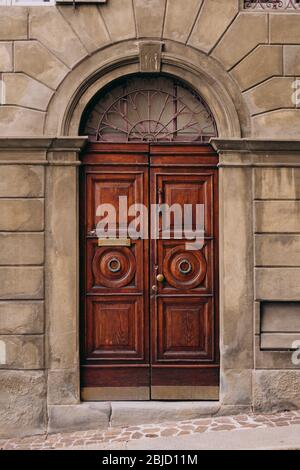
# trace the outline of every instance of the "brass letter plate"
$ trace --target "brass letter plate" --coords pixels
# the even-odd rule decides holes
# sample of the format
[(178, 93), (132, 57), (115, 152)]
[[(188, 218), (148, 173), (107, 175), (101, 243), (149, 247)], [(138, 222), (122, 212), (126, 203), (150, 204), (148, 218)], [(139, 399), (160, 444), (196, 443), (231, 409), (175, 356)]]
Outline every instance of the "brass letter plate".
[(130, 247), (131, 245), (131, 239), (124, 238), (120, 238), (114, 239), (106, 238), (108, 239), (98, 239), (98, 246), (101, 247), (109, 246), (116, 247), (122, 247), (120, 246), (126, 247)]

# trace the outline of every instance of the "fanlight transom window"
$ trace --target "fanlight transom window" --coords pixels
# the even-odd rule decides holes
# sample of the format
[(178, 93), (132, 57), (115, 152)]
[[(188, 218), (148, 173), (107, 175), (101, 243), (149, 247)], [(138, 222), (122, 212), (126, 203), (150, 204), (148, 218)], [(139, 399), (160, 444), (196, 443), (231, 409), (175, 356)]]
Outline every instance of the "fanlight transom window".
[(208, 107), (201, 97), (183, 84), (171, 78), (139, 77), (125, 79), (114, 87), (104, 92), (97, 100), (89, 114), (82, 130), (84, 134), (89, 136), (90, 141), (109, 142), (208, 142), (211, 137), (217, 136), (217, 130), (215, 121)]

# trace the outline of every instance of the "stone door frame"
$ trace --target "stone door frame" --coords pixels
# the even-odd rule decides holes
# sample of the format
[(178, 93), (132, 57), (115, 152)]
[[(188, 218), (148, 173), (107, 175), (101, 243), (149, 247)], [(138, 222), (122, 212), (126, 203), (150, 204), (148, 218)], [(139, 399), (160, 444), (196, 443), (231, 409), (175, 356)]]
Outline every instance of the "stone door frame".
[[(80, 148), (84, 147), (84, 138), (73, 147), (67, 144), (78, 131), (82, 115), (91, 99), (106, 85), (119, 77), (139, 73), (139, 51), (137, 42), (128, 42), (111, 46), (105, 54), (96, 53), (74, 69), (60, 87), (49, 107), (45, 133), (69, 136), (61, 139), (64, 144), (48, 150), (46, 180), (46, 311), (47, 338), (46, 342), (48, 378), (48, 406), (53, 410), (59, 406), (80, 404), (79, 350), (79, 261), (78, 206), (79, 189), (78, 167), (80, 163)], [(253, 360), (253, 295), (252, 173), (250, 168), (231, 163), (239, 152), (235, 149), (231, 153), (226, 150), (226, 157), (221, 155), (219, 178), (220, 184), (220, 331), (221, 372), (220, 399), (217, 408), (248, 410), (252, 400), (251, 396)], [(215, 61), (187, 46), (183, 46), (169, 41), (165, 46), (162, 56), (162, 73), (169, 74), (185, 82), (204, 98), (216, 118), (220, 139), (240, 139), (242, 127), (248, 126), (249, 118), (241, 105), (242, 99), (226, 74)], [(214, 139), (213, 144), (218, 151), (218, 139)], [(184, 405), (192, 408), (196, 403)], [(115, 56), (113, 60), (103, 60)]]

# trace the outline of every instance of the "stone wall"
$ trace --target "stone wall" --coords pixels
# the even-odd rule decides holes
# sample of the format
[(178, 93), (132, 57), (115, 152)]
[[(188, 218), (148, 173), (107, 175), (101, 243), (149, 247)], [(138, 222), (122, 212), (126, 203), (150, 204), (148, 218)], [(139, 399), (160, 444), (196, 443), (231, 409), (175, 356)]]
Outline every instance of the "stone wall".
[[(45, 169), (43, 165), (37, 162), (46, 156), (40, 151), (25, 151), (21, 153), (16, 149), (0, 148), (0, 268), (0, 342), (2, 349), (0, 360), (0, 421), (5, 423), (5, 427), (0, 426), (0, 435), (15, 432), (16, 428), (32, 429), (33, 432), (44, 432), (46, 417), (46, 388), (44, 344), (45, 340), (44, 289), (44, 226)], [(26, 159), (31, 160), (31, 164), (27, 164)], [(30, 395), (32, 402), (27, 399)]]
[(66, 76), (81, 62), (90, 56), (112, 44), (128, 40), (150, 38), (175, 41), (200, 51), (220, 64), (241, 91), (243, 100), (251, 114), (252, 129), (244, 129), (244, 133), (263, 138), (278, 136), (284, 138), (297, 137), (300, 119), (300, 111), (292, 101), (292, 84), (300, 73), (299, 59), (300, 53), (300, 14), (296, 12), (291, 13), (249, 12), (239, 10), (239, 0), (189, 0), (182, 10), (182, 0), (109, 0), (106, 4), (50, 7), (1, 7), (0, 26), (0, 72), (6, 88), (6, 105), (0, 108), (0, 135), (31, 135), (42, 134), (48, 106), (52, 96)]
[[(300, 371), (291, 363), (290, 333), (300, 334), (297, 315), (300, 296), (299, 154), (300, 145), (281, 147), (274, 139), (299, 139), (300, 110), (292, 99), (294, 82), (300, 74), (300, 13), (241, 12), (239, 0), (188, 0), (182, 9), (182, 0), (108, 0), (105, 4), (47, 7), (0, 7), (0, 75), (2, 95), (0, 112), (0, 435), (39, 433), (46, 431), (49, 414), (51, 430), (70, 428), (73, 416), (78, 426), (89, 426), (96, 418), (106, 427), (112, 408), (107, 404), (97, 408), (79, 407), (78, 331), (77, 154), (83, 142), (55, 142), (55, 136), (78, 135), (78, 124), (86, 104), (101, 87), (123, 74), (138, 72), (139, 40), (163, 40), (163, 72), (172, 74), (176, 66), (182, 66), (178, 77), (188, 82), (203, 94), (217, 119), (220, 138), (248, 138), (247, 142), (215, 143), (221, 158), (220, 178), (221, 204), (221, 406), (232, 411), (254, 408), (268, 410), (299, 407)], [(251, 139), (274, 140), (270, 147), (251, 143)], [(283, 303), (285, 322), (278, 323), (276, 313)], [(118, 422), (117, 411), (113, 411), (114, 422)]]

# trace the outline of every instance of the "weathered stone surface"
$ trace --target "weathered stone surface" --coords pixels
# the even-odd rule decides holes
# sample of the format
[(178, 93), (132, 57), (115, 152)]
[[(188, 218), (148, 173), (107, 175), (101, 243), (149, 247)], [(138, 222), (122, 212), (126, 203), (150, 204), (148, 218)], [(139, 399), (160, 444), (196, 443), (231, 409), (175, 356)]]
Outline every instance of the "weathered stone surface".
[(57, 8), (51, 6), (42, 8), (38, 7), (32, 7), (29, 11), (29, 20), (30, 38), (38, 40), (51, 51), (68, 66), (72, 67), (87, 55), (87, 51), (73, 31), (68, 23), (64, 19)]
[(299, 369), (299, 365), (293, 364), (291, 358), (293, 352), (289, 351), (283, 351), (261, 350), (260, 347), (260, 334), (255, 337), (255, 369), (286, 369), (292, 370)]
[(300, 168), (262, 168), (255, 170), (255, 199), (300, 199)]
[(61, 432), (70, 432), (79, 430), (81, 431), (93, 429), (107, 429), (109, 422), (110, 408), (110, 404), (104, 402), (102, 403), (84, 403), (76, 405), (67, 405), (49, 406), (48, 410), (49, 416), (49, 421), (48, 432), (52, 433)]
[[(208, 53), (215, 45), (238, 12), (239, 8), (239, 0), (226, 0), (226, 3), (222, 0), (205, 0), (194, 28), (189, 41), (189, 44)], [(178, 17), (180, 20), (180, 12)]]
[(261, 336), (261, 349), (268, 350), (293, 350), (298, 349), (298, 346), (296, 348), (294, 344), (296, 341), (299, 346), (300, 343), (300, 333), (263, 333)]
[(300, 266), (300, 236), (296, 235), (283, 234), (275, 235), (267, 235), (256, 235), (255, 240), (255, 262), (256, 266)]
[(258, 300), (278, 300), (282, 301), (287, 300), (287, 301), (300, 300), (300, 292), (299, 288), (300, 280), (300, 268), (255, 268), (255, 298)]
[(0, 299), (6, 300), (13, 299), (19, 300), (24, 299), (29, 299), (38, 300), (43, 299), (44, 293), (43, 268), (37, 267), (0, 267)]
[(0, 235), (0, 265), (42, 265), (44, 262), (44, 233), (18, 233), (2, 232)]
[[(75, 167), (59, 167), (53, 166), (48, 169), (47, 176), (49, 183), (47, 197), (46, 218), (48, 235), (46, 243), (48, 256), (47, 261), (48, 269), (46, 273), (46, 287), (48, 295), (49, 330), (49, 363), (51, 369), (74, 369), (78, 361), (78, 325), (77, 321), (78, 301), (75, 294), (75, 287), (78, 281), (76, 255), (78, 245), (76, 231), (78, 221), (76, 205), (77, 199), (77, 175)], [(62, 305), (64, 305), (64, 315), (60, 314)]]
[(0, 362), (0, 369), (42, 369), (44, 365), (44, 335), (21, 335), (17, 336), (13, 335), (6, 335), (4, 336), (0, 335), (0, 342), (5, 352), (5, 357)]
[(136, 37), (136, 30), (135, 23), (132, 0), (111, 0), (105, 4), (101, 5), (101, 13), (109, 32), (110, 36), (114, 41), (127, 39)]
[(254, 400), (254, 407), (255, 411), (278, 411), (298, 409), (300, 408), (300, 397), (299, 393), (300, 385), (300, 371), (286, 370), (276, 370), (272, 371), (268, 370), (259, 370), (253, 372)]
[(300, 117), (300, 109), (281, 109), (253, 117), (252, 121), (253, 127), (253, 131), (252, 133), (253, 137), (264, 138), (274, 138), (275, 135), (277, 139), (299, 139)]
[(300, 19), (299, 15), (292, 15), (288, 14), (270, 14), (270, 39), (271, 43), (294, 44), (300, 43)]
[(0, 45), (0, 72), (10, 72), (13, 70), (12, 49), (12, 42), (1, 42)]
[(295, 78), (279, 77), (274, 77), (244, 93), (244, 96), (251, 114), (253, 115), (281, 108), (289, 108), (294, 106), (292, 99), (293, 91), (292, 86)]
[(39, 231), (44, 229), (44, 205), (43, 200), (39, 199), (0, 199), (0, 212), (1, 216), (0, 221), (0, 231)]
[(221, 307), (221, 332), (220, 345), (223, 369), (251, 369), (253, 364), (253, 262), (252, 201), (252, 169), (240, 168), (220, 168), (220, 198), (222, 202), (220, 216), (220, 225), (222, 229), (222, 233), (220, 249), (223, 254), (220, 275), (221, 281), (220, 285), (222, 302)]
[[(0, 167), (0, 197), (44, 197), (44, 169), (38, 166), (22, 165), (11, 165), (5, 166), (6, 165)], [(7, 159), (11, 159), (9, 155)]]
[(92, 52), (102, 47), (110, 42), (110, 39), (103, 20), (99, 12), (98, 6), (94, 5), (80, 5), (80, 8), (75, 9), (70, 5), (65, 5), (59, 8), (64, 17), (72, 27), (80, 38), (82, 42), (89, 52)]
[(221, 374), (220, 396), (220, 400), (223, 405), (249, 405), (252, 401), (252, 370), (243, 369), (239, 369), (235, 370), (230, 369), (228, 370), (223, 370)]
[(255, 231), (258, 233), (295, 233), (300, 232), (300, 201), (255, 201)]
[(19, 41), (15, 43), (15, 72), (23, 72), (33, 77), (52, 88), (55, 89), (67, 74), (70, 70), (47, 49), (36, 41)]
[(166, 0), (133, 0), (134, 5), (135, 15), (137, 27), (137, 33), (138, 37), (144, 37), (161, 38), (164, 18), (164, 14), (166, 5)]
[(7, 7), (1, 6), (0, 25), (0, 40), (8, 40), (12, 39), (16, 40), (21, 39), (27, 39), (27, 8), (21, 8), (18, 6), (14, 7), (10, 6)]
[(53, 93), (48, 87), (33, 79), (23, 74), (18, 73), (18, 74), (3, 74), (3, 80), (5, 84), (5, 104), (10, 105), (17, 105), (40, 110), (46, 110)]
[(167, 1), (166, 9), (166, 13), (163, 36), (166, 38), (171, 39), (185, 43), (190, 33), (195, 20), (197, 14), (202, 3), (202, 0), (190, 0), (186, 3), (184, 8), (182, 8), (182, 0), (172, 0), (171, 2)]
[(300, 302), (263, 302), (261, 310), (261, 332), (300, 332)]
[(300, 46), (298, 45), (288, 45), (283, 47), (284, 67), (284, 74), (287, 75), (300, 75)]
[(65, 369), (60, 370), (49, 370), (48, 375), (48, 392), (47, 396), (48, 404), (53, 405), (66, 405), (79, 404), (80, 398), (79, 384), (79, 380), (78, 371), (73, 369), (71, 370)]
[(5, 136), (24, 136), (41, 135), (43, 131), (44, 120), (45, 116), (43, 112), (18, 107), (8, 106), (0, 107), (0, 135)]
[(46, 432), (46, 394), (45, 373), (41, 371), (14, 371), (0, 370), (0, 437), (12, 437), (29, 435), (42, 434)]
[(217, 46), (214, 50), (212, 55), (222, 63), (226, 69), (230, 69), (232, 67), (259, 44), (268, 42), (268, 24), (267, 15), (263, 13), (250, 13), (240, 13), (223, 37)]
[(283, 71), (283, 50), (282, 46), (276, 45), (260, 45), (231, 70), (231, 74), (238, 83), (241, 89), (242, 90), (246, 90), (263, 81), (273, 76), (282, 75)]
[(5, 335), (16, 334), (14, 335), (29, 334), (42, 334), (44, 331), (44, 306), (43, 302), (24, 302), (20, 301), (18, 302), (12, 301), (8, 302), (2, 301), (0, 304), (0, 334)]
[(160, 423), (166, 421), (178, 421), (191, 419), (195, 419), (206, 416), (210, 416), (217, 413), (220, 408), (220, 402), (155, 402), (111, 402), (111, 426), (118, 426), (153, 423)]

